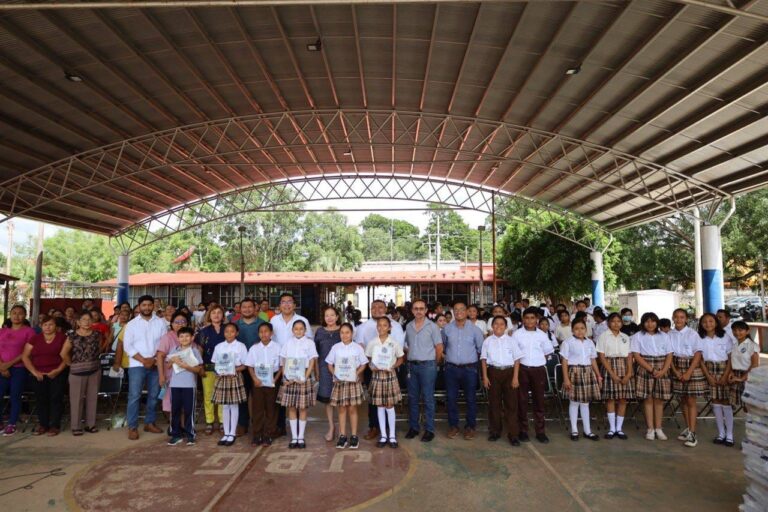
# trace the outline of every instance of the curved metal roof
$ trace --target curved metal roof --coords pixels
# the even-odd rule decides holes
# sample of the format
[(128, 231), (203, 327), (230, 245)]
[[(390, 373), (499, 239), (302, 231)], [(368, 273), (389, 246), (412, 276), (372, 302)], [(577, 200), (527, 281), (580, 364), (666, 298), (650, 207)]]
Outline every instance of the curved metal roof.
[(316, 175), (413, 175), (483, 187), (565, 208), (613, 230), (764, 185), (768, 179), (768, 47), (768, 25), (755, 18), (768, 13), (768, 0), (740, 1), (734, 5), (755, 15), (751, 17), (662, 0), (626, 2), (563, 1), (265, 5), (248, 7), (79, 9), (0, 11), (0, 211), (111, 234), (185, 203), (266, 182)]

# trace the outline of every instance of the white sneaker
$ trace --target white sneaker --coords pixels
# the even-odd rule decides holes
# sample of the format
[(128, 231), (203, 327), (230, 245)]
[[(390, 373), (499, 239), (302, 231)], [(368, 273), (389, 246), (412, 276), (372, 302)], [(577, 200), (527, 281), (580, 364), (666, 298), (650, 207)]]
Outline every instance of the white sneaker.
[(656, 429), (655, 432), (656, 438), (659, 440), (664, 441), (668, 440), (667, 436), (666, 436), (662, 430), (663, 429)]
[(689, 434), (688, 438), (684, 444), (684, 446), (689, 447), (696, 447), (697, 445), (697, 438), (695, 433), (693, 432), (689, 432)]
[(685, 428), (677, 437), (678, 440), (683, 441), (687, 441), (689, 437), (690, 432), (688, 428)]
[(645, 438), (650, 441), (656, 440), (655, 439), (655, 433), (654, 429), (648, 429)]

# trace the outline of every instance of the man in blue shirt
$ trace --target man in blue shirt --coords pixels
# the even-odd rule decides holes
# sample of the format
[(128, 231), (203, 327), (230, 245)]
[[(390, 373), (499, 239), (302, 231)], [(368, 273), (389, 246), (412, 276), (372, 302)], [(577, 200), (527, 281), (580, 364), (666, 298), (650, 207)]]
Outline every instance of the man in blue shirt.
[(449, 421), (449, 427), (448, 438), (455, 438), (459, 432), (459, 422), (458, 399), (459, 389), (463, 390), (467, 404), (467, 411), (464, 438), (468, 440), (473, 439), (475, 435), (477, 410), (476, 395), (479, 376), (478, 371), (478, 358), (482, 348), (483, 340), (483, 334), (480, 329), (467, 320), (467, 306), (461, 302), (456, 302), (453, 307), (454, 321), (444, 327), (443, 332), (446, 365), (445, 376), (447, 395), (447, 406)]

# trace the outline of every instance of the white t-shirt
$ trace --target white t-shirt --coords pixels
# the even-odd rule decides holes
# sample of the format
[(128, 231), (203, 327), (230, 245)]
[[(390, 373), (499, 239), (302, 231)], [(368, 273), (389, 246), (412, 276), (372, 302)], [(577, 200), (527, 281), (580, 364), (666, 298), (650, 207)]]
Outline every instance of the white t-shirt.
[(593, 360), (597, 358), (597, 352), (594, 343), (588, 338), (581, 340), (574, 337), (570, 337), (561, 344), (560, 349), (560, 356), (566, 359), (569, 365), (578, 366), (589, 366)]
[(211, 360), (215, 365), (215, 370), (218, 375), (232, 375), (236, 374), (236, 367), (244, 365), (248, 354), (248, 350), (244, 344), (237, 340), (230, 342), (225, 341), (220, 343), (215, 346)]
[(754, 341), (750, 338), (746, 338), (743, 342), (734, 344), (731, 353), (731, 365), (732, 369), (745, 371), (750, 369), (752, 355), (760, 352), (760, 348), (757, 342)]
[(521, 364), (532, 367), (544, 366), (546, 363), (546, 356), (554, 352), (552, 344), (545, 333), (537, 328), (531, 331), (522, 328), (515, 331), (512, 337), (517, 343), (520, 350), (523, 354)]
[(517, 343), (510, 335), (505, 334), (500, 337), (492, 335), (485, 339), (482, 346), (480, 360), (486, 359), (487, 365), (499, 367), (512, 366), (524, 356)]

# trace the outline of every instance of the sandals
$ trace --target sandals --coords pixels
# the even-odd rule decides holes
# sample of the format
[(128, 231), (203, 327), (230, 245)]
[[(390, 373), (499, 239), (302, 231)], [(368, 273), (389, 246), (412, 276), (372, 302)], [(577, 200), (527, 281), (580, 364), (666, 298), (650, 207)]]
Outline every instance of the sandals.
[(84, 431), (88, 433), (94, 434), (99, 432), (99, 429), (95, 426), (91, 427), (86, 427), (85, 426)]
[(72, 435), (75, 436), (82, 436), (84, 433), (85, 432), (81, 429), (75, 429), (77, 430), (72, 430)]

